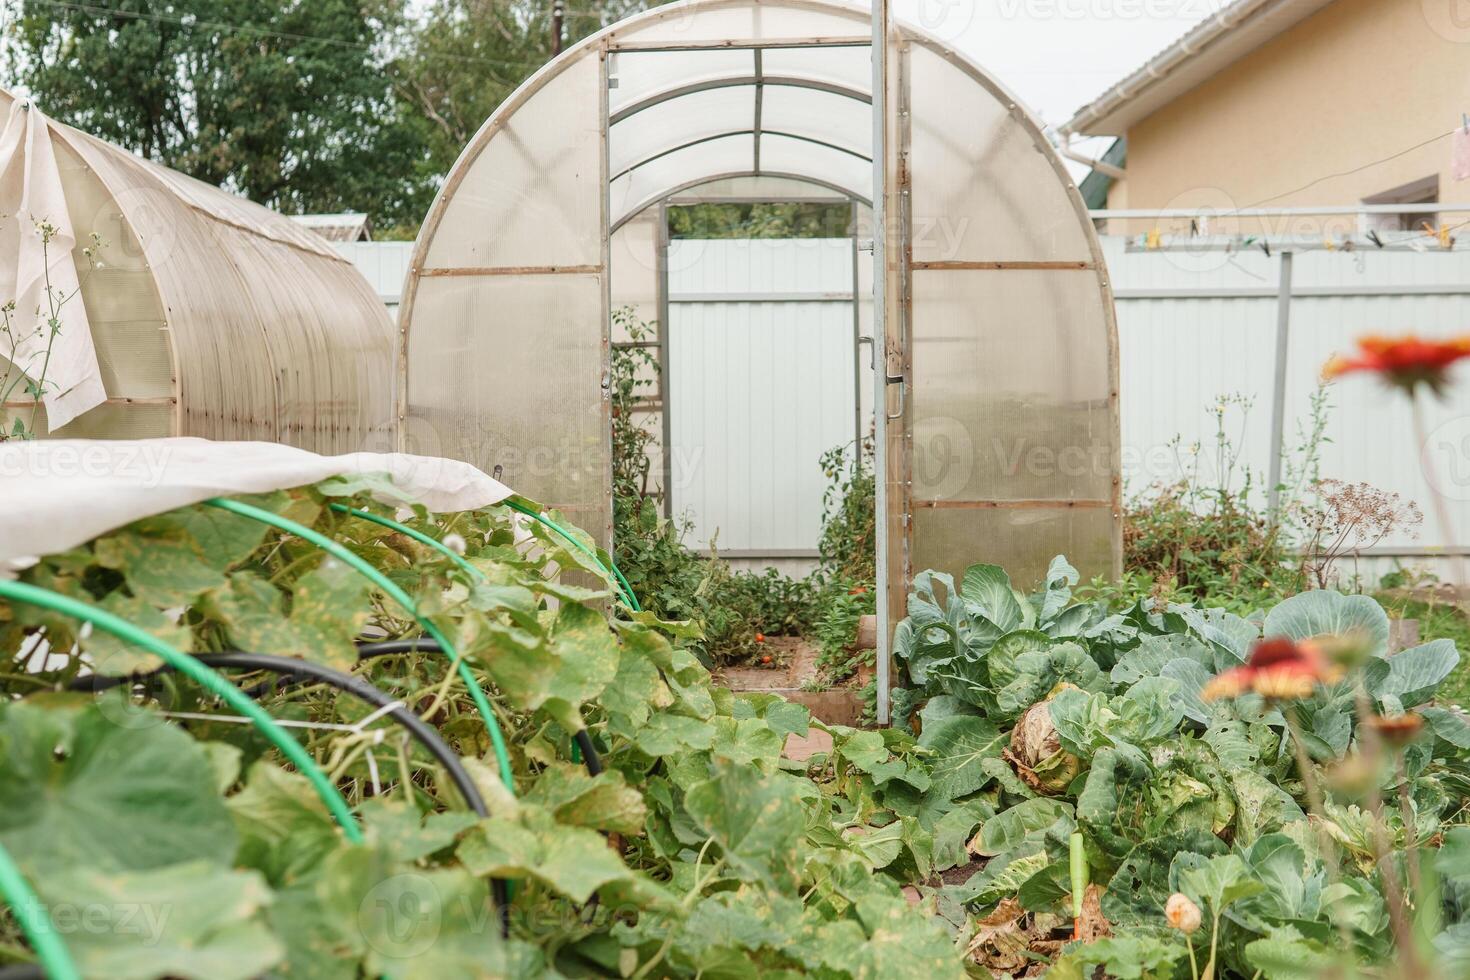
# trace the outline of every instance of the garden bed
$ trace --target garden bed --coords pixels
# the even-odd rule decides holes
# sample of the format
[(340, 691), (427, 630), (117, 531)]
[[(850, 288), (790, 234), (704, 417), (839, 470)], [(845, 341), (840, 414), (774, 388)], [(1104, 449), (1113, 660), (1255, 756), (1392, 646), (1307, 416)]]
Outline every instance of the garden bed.
[[(814, 719), (832, 726), (861, 726), (867, 707), (862, 688), (871, 678), (860, 674), (847, 681), (831, 687), (822, 687), (822, 672), (819, 666), (820, 650), (801, 637), (766, 637), (763, 644), (773, 661), (771, 666), (744, 666), (723, 668), (714, 674), (712, 681), (737, 693), (758, 693), (773, 694), (805, 707)], [(806, 735), (790, 735), (786, 743), (784, 755), (793, 760), (804, 761), (816, 753), (831, 751), (832, 737), (815, 728)]]

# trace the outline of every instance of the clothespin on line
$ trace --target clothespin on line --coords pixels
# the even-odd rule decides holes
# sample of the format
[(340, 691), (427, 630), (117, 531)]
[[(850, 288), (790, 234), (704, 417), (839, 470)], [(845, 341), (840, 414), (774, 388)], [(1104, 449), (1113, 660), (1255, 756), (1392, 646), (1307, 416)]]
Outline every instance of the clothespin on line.
[(1451, 227), (1443, 224), (1436, 228), (1432, 226), (1425, 220), (1421, 225), (1427, 235), (1436, 238), (1441, 249), (1449, 250), (1454, 247), (1455, 239), (1451, 234)]

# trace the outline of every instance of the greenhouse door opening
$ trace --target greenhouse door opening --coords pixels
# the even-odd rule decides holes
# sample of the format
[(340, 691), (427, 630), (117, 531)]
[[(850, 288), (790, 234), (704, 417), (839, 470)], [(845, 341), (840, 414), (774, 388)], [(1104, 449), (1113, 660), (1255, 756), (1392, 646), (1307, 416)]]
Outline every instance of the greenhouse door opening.
[[(403, 295), (398, 395), (399, 444), (497, 468), (518, 492), (558, 510), (605, 545), (613, 543), (614, 419), (637, 418), (652, 430), (680, 411), (666, 372), (659, 372), (642, 406), (619, 412), (615, 354), (633, 347), (670, 365), (670, 329), (636, 340), (625, 337), (619, 314), (630, 306), (642, 322), (692, 330), (684, 312), (671, 317), (664, 278), (669, 209), (686, 197), (764, 202), (802, 194), (881, 204), (882, 233), (858, 223), (884, 259), (877, 278), (856, 292), (883, 298), (882, 316), (860, 319), (860, 333), (874, 336), (882, 389), (858, 379), (865, 420), (876, 415), (884, 608), (896, 623), (913, 576), (932, 568), (960, 578), (975, 561), (1005, 567), (1018, 589), (1040, 584), (1056, 554), (1066, 554), (1085, 579), (1120, 572), (1122, 527), (1116, 328), (1107, 269), (1083, 199), (1038, 121), (996, 80), (941, 38), (901, 21), (886, 32), (875, 94), (872, 19), (868, 6), (836, 0), (693, 0), (652, 9), (578, 43), (534, 75), (487, 120), (456, 164), (423, 227)], [(676, 501), (660, 479), (673, 454), (654, 451), (645, 492), (671, 513)], [(794, 427), (799, 421), (783, 405), (768, 405), (766, 418)]]
[(778, 567), (798, 575), (810, 570), (818, 555), (825, 484), (820, 459), (828, 450), (854, 446), (861, 430), (856, 397), (856, 307), (853, 289), (856, 248), (851, 238), (675, 239), (668, 250), (668, 355), (671, 512), (692, 522), (685, 543), (698, 550), (711, 549), (740, 566)]
[(872, 256), (858, 237), (872, 220), (866, 204), (821, 186), (788, 178), (744, 176), (704, 183), (676, 194), (624, 222), (611, 238), (611, 299), (615, 389), (627, 383), (628, 365), (634, 365), (631, 411), (647, 438), (648, 468), (636, 491), (656, 496), (664, 515), (689, 524), (683, 541), (691, 550), (716, 553), (738, 569), (774, 568), (800, 578), (816, 567), (828, 481), (823, 456), (840, 451), (843, 472), (855, 462), (861, 440), (873, 434), (870, 352), (860, 349), (871, 332)]

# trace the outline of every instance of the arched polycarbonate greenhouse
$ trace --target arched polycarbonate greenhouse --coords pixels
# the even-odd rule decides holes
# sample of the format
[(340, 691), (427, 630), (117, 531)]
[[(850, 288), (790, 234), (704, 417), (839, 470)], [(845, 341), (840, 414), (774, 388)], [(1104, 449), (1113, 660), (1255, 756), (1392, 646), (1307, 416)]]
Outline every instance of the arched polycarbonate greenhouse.
[[(364, 277), (324, 240), (275, 212), (156, 164), (64, 124), (47, 119), (46, 129), (77, 246), (74, 259), (106, 400), (49, 433), (42, 414), (37, 431), (55, 438), (138, 438), (182, 436), (279, 442), (327, 454), (387, 448), (392, 436), (392, 322)], [(0, 89), (0, 119), (9, 114), (14, 97)], [(82, 255), (95, 233), (103, 245), (91, 256)], [(0, 413), (28, 410), (27, 402), (0, 406)]]
[(975, 560), (1003, 565), (1023, 587), (1040, 579), (1051, 556), (1065, 552), (1085, 575), (1113, 573), (1120, 554), (1116, 335), (1109, 287), (1097, 241), (1075, 186), (1034, 119), (1003, 87), (943, 41), (900, 23), (888, 40), (885, 130), (874, 131), (869, 9), (821, 0), (697, 0), (636, 16), (582, 42), (535, 74), (487, 121), (457, 162), (425, 222), (405, 288), (401, 319), (399, 422), (404, 448), (466, 458), (487, 470), (503, 465), (506, 483), (610, 535), (609, 362), (614, 298), (645, 296), (655, 305), (666, 286), (664, 230), (633, 231), (672, 199), (788, 200), (795, 187), (849, 201), (860, 215), (873, 203), (875, 138), (887, 146), (882, 317), (862, 314), (859, 326), (881, 322), (888, 578), (900, 603), (911, 574), (929, 567), (958, 572)]

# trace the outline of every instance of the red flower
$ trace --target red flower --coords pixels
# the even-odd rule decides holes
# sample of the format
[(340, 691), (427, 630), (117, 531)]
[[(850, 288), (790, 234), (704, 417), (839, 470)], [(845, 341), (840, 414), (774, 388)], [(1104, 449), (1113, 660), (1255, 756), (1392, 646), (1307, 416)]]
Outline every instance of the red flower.
[(1238, 697), (1246, 693), (1255, 693), (1269, 700), (1292, 700), (1310, 697), (1318, 684), (1331, 684), (1341, 678), (1340, 670), (1330, 664), (1318, 645), (1310, 641), (1297, 642), (1286, 638), (1271, 638), (1258, 642), (1252, 650), (1245, 665), (1222, 672), (1205, 685), (1200, 694), (1205, 701)]
[(1324, 379), (1330, 380), (1353, 372), (1371, 372), (1379, 375), (1391, 384), (1411, 392), (1420, 384), (1426, 385), (1438, 395), (1447, 381), (1447, 368), (1460, 359), (1470, 357), (1470, 337), (1462, 337), (1446, 341), (1421, 340), (1413, 335), (1395, 339), (1372, 336), (1358, 340), (1358, 354), (1354, 357), (1335, 356), (1325, 365), (1322, 372)]

